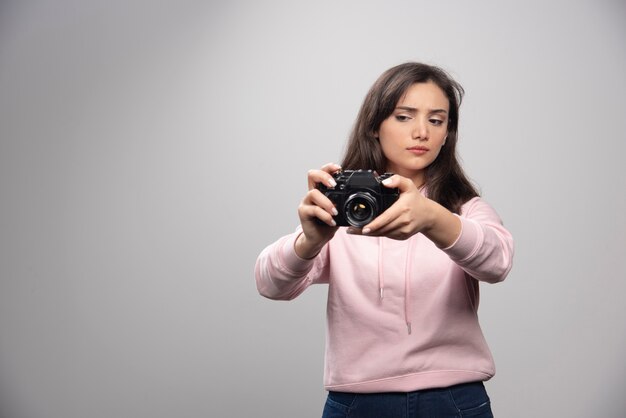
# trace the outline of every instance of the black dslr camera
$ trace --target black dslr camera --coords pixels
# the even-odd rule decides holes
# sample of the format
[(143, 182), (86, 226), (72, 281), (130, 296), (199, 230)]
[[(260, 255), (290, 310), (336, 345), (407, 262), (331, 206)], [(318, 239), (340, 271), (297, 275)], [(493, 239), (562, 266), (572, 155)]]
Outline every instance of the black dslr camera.
[(374, 170), (346, 170), (338, 172), (333, 176), (337, 184), (334, 188), (330, 188), (320, 183), (316, 187), (336, 205), (338, 215), (333, 218), (338, 226), (351, 226), (359, 228), (363, 227), (392, 205), (399, 198), (399, 190), (395, 188), (388, 188), (380, 183), (384, 180), (392, 176), (391, 172), (379, 176)]

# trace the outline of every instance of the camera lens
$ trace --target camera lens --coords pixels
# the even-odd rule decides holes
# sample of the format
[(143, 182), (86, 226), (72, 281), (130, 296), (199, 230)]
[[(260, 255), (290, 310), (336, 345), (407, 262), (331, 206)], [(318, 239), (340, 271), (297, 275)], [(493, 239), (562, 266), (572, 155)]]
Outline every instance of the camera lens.
[(374, 218), (378, 212), (378, 206), (376, 201), (369, 193), (363, 192), (359, 192), (352, 195), (346, 200), (345, 207), (345, 218), (349, 224), (355, 227), (360, 227), (364, 226), (374, 219)]

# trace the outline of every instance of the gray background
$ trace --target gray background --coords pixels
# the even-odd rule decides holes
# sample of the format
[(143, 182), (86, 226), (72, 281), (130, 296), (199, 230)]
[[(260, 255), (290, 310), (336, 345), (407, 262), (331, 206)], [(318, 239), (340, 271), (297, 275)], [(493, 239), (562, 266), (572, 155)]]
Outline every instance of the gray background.
[(498, 366), (498, 375), (487, 384), (497, 417), (623, 417), (626, 406), (626, 352), (624, 251), (626, 247), (626, 178), (622, 169), (625, 150), (626, 7), (623, 1), (379, 1), (266, 2), (136, 1), (1, 1), (0, 7), (0, 415), (4, 418), (274, 417), (319, 417), (325, 394), (322, 385), (326, 288), (316, 286), (291, 303), (267, 301), (257, 294), (253, 278), (254, 260), (263, 247), (297, 226), (296, 206), (306, 190), (306, 170), (338, 159), (365, 92), (383, 70), (411, 59), (444, 66), (468, 91), (461, 112), (461, 153), (466, 169), (516, 237), (515, 267), (504, 284), (482, 286), (481, 321)]

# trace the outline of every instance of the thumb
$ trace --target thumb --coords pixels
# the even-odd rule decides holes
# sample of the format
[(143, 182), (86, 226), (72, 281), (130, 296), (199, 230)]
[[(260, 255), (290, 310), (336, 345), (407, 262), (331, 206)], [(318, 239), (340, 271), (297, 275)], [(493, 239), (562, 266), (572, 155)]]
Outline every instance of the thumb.
[(392, 188), (398, 188), (401, 192), (405, 192), (409, 190), (413, 186), (413, 182), (409, 179), (396, 174), (382, 181), (382, 183), (385, 187)]

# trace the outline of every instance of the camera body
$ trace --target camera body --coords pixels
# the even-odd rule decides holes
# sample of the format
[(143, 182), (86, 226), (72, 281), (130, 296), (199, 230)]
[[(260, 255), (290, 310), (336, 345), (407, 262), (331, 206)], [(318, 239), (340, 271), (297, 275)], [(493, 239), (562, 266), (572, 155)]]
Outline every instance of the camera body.
[(333, 176), (337, 184), (334, 188), (330, 188), (320, 183), (316, 187), (336, 205), (338, 215), (333, 218), (338, 226), (350, 226), (361, 228), (369, 223), (394, 203), (399, 198), (399, 189), (386, 187), (380, 183), (394, 174), (388, 173), (379, 176), (374, 170), (346, 170), (337, 172)]

